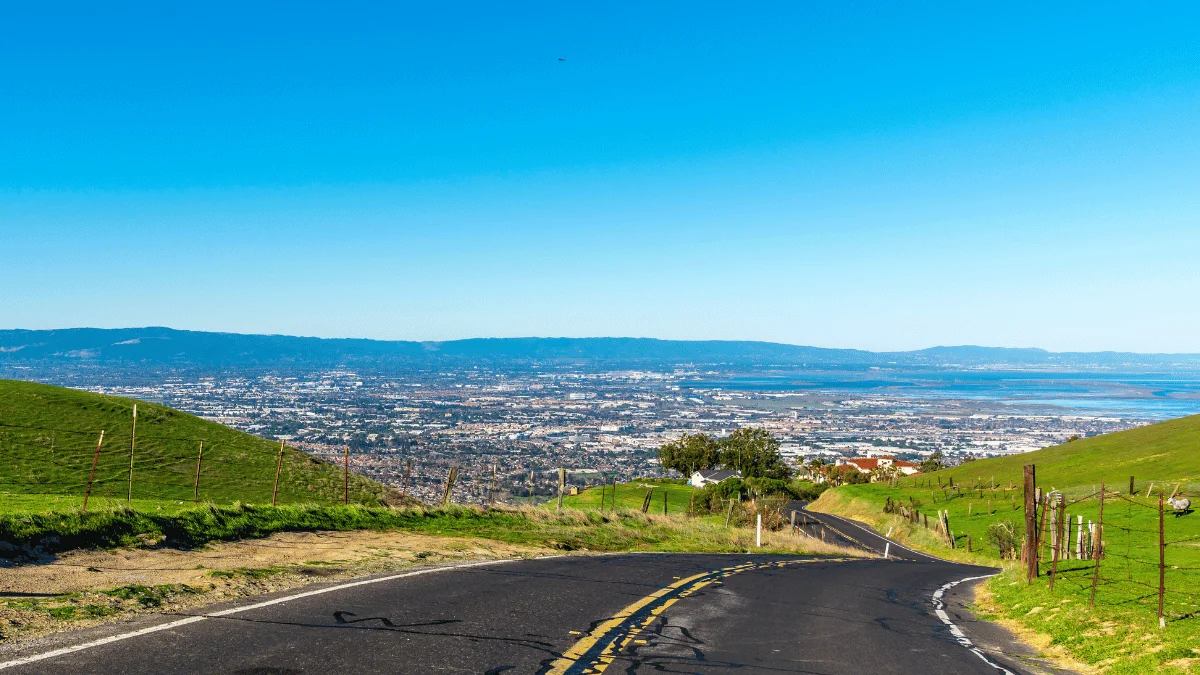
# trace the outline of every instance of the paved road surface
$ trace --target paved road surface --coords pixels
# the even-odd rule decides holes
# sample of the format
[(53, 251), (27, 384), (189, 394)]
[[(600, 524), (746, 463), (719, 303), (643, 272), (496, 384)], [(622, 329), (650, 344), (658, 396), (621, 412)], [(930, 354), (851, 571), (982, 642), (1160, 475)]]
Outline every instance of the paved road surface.
[[(541, 559), (426, 572), (349, 587), (335, 583), (312, 588), (333, 590), (255, 608), (236, 610), (253, 602), (209, 608), (192, 614), (157, 617), (66, 635), (18, 652), (0, 651), (0, 664), (172, 622), (189, 623), (5, 668), (5, 673), (217, 673), (255, 675), (318, 673), (787, 673), (838, 674), (887, 673), (993, 674), (1005, 672), (992, 664), (1002, 663), (1013, 672), (1025, 672), (1003, 659), (987, 660), (963, 646), (934, 611), (930, 598), (942, 584), (992, 571), (942, 562), (900, 550), (909, 560), (817, 560), (796, 556), (639, 554)], [(849, 538), (873, 547), (872, 534), (850, 523), (812, 514)]]

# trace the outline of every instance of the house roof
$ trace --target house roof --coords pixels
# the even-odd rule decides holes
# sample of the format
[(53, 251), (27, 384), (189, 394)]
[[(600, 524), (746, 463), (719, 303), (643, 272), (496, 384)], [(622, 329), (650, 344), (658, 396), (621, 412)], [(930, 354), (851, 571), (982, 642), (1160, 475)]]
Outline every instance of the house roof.
[(890, 459), (888, 458), (851, 458), (846, 460), (846, 464), (852, 464), (862, 471), (866, 471), (868, 472), (877, 469), (879, 466), (880, 459)]

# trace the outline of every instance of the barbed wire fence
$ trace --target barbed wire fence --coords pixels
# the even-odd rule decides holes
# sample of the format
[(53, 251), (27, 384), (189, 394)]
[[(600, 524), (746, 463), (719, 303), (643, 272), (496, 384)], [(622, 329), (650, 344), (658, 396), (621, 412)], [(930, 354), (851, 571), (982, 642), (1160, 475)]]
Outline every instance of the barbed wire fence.
[[(352, 454), (343, 447), (306, 451), (282, 442), (271, 452), (215, 438), (164, 434), (151, 427), (128, 424), (123, 429), (87, 430), (0, 422), (0, 495), (58, 498), (58, 506), (70, 508), (106, 508), (150, 501), (181, 504), (216, 503), (380, 503), (379, 496), (365, 487), (369, 455)], [(415, 466), (410, 458), (400, 470), (389, 471), (393, 502), (424, 497), (429, 503), (464, 504), (487, 506), (500, 503), (531, 504), (556, 495), (559, 488), (558, 469), (498, 472), (493, 461), (477, 466), (434, 459)]]
[[(1029, 580), (1044, 576), (1052, 593), (1059, 586), (1068, 594), (1086, 596), (1090, 605), (1138, 607), (1155, 610), (1161, 628), (1169, 622), (1200, 618), (1200, 528), (1193, 524), (1190, 500), (1175, 500), (1183, 491), (1192, 492), (1186, 482), (1146, 483), (1137, 490), (1133, 476), (1125, 493), (1104, 484), (1044, 492), (1041, 488), (1019, 505), (1015, 496), (1025, 496), (1021, 485), (997, 486), (993, 479), (990, 489), (981, 479), (976, 486), (941, 485), (932, 493), (935, 503), (948, 504), (960, 500), (971, 500), (967, 518), (987, 517), (998, 534), (973, 543), (969, 534), (954, 534), (949, 509), (938, 509), (936, 517), (921, 509), (922, 504), (910, 497), (907, 502), (888, 497), (883, 511), (903, 517), (938, 534), (951, 548), (993, 548), (1001, 558), (1020, 559), (1029, 571)], [(1025, 531), (1014, 519), (991, 520), (1006, 513), (1024, 519)], [(980, 507), (977, 514), (971, 512), (976, 500)]]
[(282, 443), (278, 453), (265, 453), (246, 444), (224, 443), (219, 439), (167, 435), (129, 425), (125, 429), (88, 431), (0, 422), (0, 493), (61, 498), (67, 502), (88, 500), (88, 506), (112, 506), (144, 500), (181, 503), (220, 502), (270, 503), (273, 497), (284, 503), (315, 503), (376, 502), (378, 497), (357, 474), (350, 476), (349, 463), (328, 461)]

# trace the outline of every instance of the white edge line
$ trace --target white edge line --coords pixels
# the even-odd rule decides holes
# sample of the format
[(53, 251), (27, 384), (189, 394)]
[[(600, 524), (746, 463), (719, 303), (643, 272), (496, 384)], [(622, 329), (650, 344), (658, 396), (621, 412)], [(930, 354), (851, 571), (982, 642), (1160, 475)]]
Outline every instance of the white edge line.
[(947, 583), (942, 586), (933, 594), (932, 598), (935, 609), (935, 613), (942, 622), (947, 626), (958, 643), (973, 653), (990, 666), (994, 667), (998, 672), (1004, 675), (1017, 675), (1017, 674), (993, 660), (971, 642), (957, 625), (952, 622), (944, 610), (945, 604), (942, 600), (946, 591), (960, 583), (989, 578), (997, 575), (995, 574), (968, 577)]
[[(346, 583), (304, 592), (248, 605), (185, 618), (121, 634), (109, 636), (93, 641), (15, 659), (0, 663), (0, 670), (35, 662), (165, 630), (171, 629), (217, 617), (222, 617), (340, 590), (436, 572), (477, 567), (510, 562), (520, 562), (520, 559), (499, 559), (430, 568)], [(563, 557), (562, 554), (530, 558), (534, 560), (539, 560)]]
[(899, 543), (856, 521), (833, 514), (818, 512), (810, 512), (831, 517), (858, 528), (864, 532), (871, 534), (904, 550), (912, 554), (925, 557), (936, 561), (955, 564), (967, 564), (938, 557), (912, 548)]

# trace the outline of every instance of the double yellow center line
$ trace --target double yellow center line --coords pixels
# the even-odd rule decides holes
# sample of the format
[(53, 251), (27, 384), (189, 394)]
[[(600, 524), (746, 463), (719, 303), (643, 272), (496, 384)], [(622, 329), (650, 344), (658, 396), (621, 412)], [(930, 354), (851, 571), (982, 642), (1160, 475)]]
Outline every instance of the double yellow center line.
[(715, 582), (732, 575), (752, 570), (781, 567), (792, 564), (835, 561), (833, 559), (796, 559), (761, 563), (751, 562), (698, 574), (682, 579), (636, 601), (601, 623), (552, 663), (545, 675), (597, 675), (604, 672), (608, 667), (659, 615), (676, 602)]

